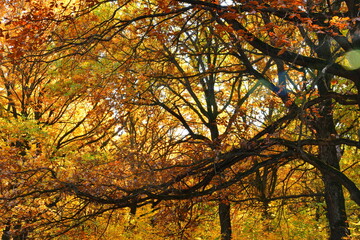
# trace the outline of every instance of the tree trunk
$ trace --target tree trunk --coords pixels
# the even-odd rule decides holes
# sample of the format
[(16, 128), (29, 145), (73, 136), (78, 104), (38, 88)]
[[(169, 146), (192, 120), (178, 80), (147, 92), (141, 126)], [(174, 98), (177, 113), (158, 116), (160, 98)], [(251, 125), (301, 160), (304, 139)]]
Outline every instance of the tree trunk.
[[(323, 180), (325, 188), (325, 199), (326, 203), (327, 217), (329, 222), (330, 234), (330, 240), (339, 240), (343, 239), (350, 234), (348, 227), (347, 221), (347, 217), (345, 207), (345, 202), (343, 194), (342, 185), (338, 182), (332, 177), (326, 174), (323, 174)], [(320, 155), (321, 159), (331, 166), (337, 169), (340, 169), (339, 162), (335, 146), (320, 146)]]
[(219, 214), (221, 229), (221, 240), (231, 240), (232, 231), (231, 228), (230, 209), (230, 205), (231, 204), (227, 203), (220, 202), (218, 206)]
[[(328, 222), (329, 222), (330, 234), (330, 240), (341, 240), (350, 235), (348, 227), (344, 196), (343, 194), (342, 185), (326, 173), (323, 173), (323, 181), (325, 189), (325, 198)], [(329, 139), (337, 137), (337, 131), (333, 119), (333, 107), (332, 100), (326, 100), (318, 105), (319, 115), (315, 121), (318, 139)], [(340, 163), (341, 155), (338, 150), (338, 146), (330, 145), (319, 145), (319, 156), (321, 161), (334, 168), (340, 171)], [(331, 59), (333, 58), (331, 50), (331, 42), (326, 34), (319, 33), (318, 36), (319, 43), (315, 50), (320, 58), (327, 59)], [(319, 73), (321, 77), (316, 83), (320, 96), (325, 96), (331, 90), (331, 86), (330, 82), (333, 76), (329, 74), (325, 74)]]
[[(221, 199), (218, 205), (218, 210), (220, 223), (221, 231), (221, 240), (231, 240), (232, 238), (231, 218), (230, 217), (230, 203), (226, 202), (222, 202)], [(212, 127), (210, 128), (211, 138), (214, 143), (220, 143), (218, 142), (219, 132), (216, 123), (216, 117), (214, 117), (210, 122), (209, 120), (210, 124), (208, 124)], [(221, 146), (216, 144), (215, 146), (214, 144), (213, 150), (216, 151)], [(213, 106), (209, 109), (217, 109), (217, 106)], [(215, 96), (214, 92), (212, 96)], [(215, 114), (212, 116), (216, 116)]]
[(325, 197), (327, 212), (327, 217), (329, 222), (330, 234), (330, 240), (340, 240), (350, 235), (350, 232), (348, 228), (347, 219), (345, 208), (345, 203), (343, 195), (342, 186), (331, 177), (329, 176), (323, 176), (325, 188)]
[[(350, 232), (348, 228), (346, 211), (345, 206), (345, 201), (341, 184), (332, 177), (325, 173), (323, 173), (323, 181), (325, 188), (325, 197), (327, 216), (329, 222), (330, 234), (330, 240), (341, 240), (345, 237), (349, 236)], [(319, 112), (321, 117), (318, 120), (318, 139), (328, 139), (336, 137), (337, 133), (334, 123), (333, 124), (331, 101), (327, 101), (319, 106), (324, 110)], [(341, 155), (337, 146), (331, 145), (319, 145), (319, 156), (321, 160), (328, 165), (339, 170), (340, 170), (340, 163)]]

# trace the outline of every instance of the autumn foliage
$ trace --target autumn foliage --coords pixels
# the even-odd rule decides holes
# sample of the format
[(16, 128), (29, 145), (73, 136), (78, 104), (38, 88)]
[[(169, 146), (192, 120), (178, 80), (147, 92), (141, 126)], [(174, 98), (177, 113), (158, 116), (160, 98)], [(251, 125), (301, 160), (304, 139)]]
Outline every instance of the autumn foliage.
[(311, 0), (303, 1), (271, 1), (123, 0), (11, 0), (0, 2), (0, 225), (2, 229), (2, 240), (19, 239), (330, 239), (354, 239), (360, 236), (358, 217), (360, 213), (359, 167), (360, 129), (359, 121), (360, 87), (360, 1)]

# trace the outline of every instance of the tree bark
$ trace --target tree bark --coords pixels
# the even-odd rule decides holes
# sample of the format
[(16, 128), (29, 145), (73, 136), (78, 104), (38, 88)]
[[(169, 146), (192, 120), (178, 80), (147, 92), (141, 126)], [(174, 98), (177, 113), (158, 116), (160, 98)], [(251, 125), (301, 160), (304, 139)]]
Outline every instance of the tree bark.
[(340, 240), (350, 235), (350, 232), (348, 228), (347, 219), (345, 208), (345, 203), (341, 184), (335, 181), (332, 177), (325, 175), (323, 179), (325, 187), (325, 197), (327, 213), (327, 217), (329, 222), (330, 234), (330, 240)]
[(230, 240), (232, 239), (231, 235), (232, 235), (231, 223), (230, 212), (230, 203), (226, 203), (220, 202), (218, 206), (219, 214), (221, 229), (221, 240)]
[[(348, 228), (344, 197), (341, 183), (335, 180), (332, 176), (325, 172), (322, 172), (325, 191), (325, 198), (328, 222), (329, 222), (330, 235), (329, 240), (340, 240), (350, 235), (350, 232)], [(319, 115), (315, 121), (315, 126), (317, 133), (317, 139), (329, 139), (337, 137), (337, 132), (333, 118), (333, 107), (332, 100), (330, 99), (319, 103), (318, 108)], [(330, 145), (319, 145), (319, 156), (321, 161), (330, 166), (340, 171), (340, 165), (341, 155), (338, 150), (338, 146)], [(315, 49), (314, 49), (319, 57), (325, 59), (333, 59), (329, 37), (320, 33), (317, 34), (319, 42)], [(320, 79), (316, 82), (320, 96), (326, 96), (331, 88), (330, 82), (333, 77), (331, 74), (324, 74), (322, 77), (320, 71), (319, 73)]]
[[(325, 188), (325, 197), (327, 216), (329, 222), (330, 234), (330, 240), (341, 240), (345, 237), (349, 236), (350, 232), (348, 228), (344, 197), (341, 183), (337, 181), (330, 175), (324, 172), (323, 173), (323, 181)], [(321, 105), (323, 109), (320, 113), (321, 116), (318, 120), (318, 139), (328, 139), (336, 136), (336, 131), (331, 112), (331, 100)], [(334, 168), (340, 170), (340, 163), (341, 155), (335, 145), (321, 145), (319, 148), (319, 156), (321, 161)]]
[[(344, 197), (341, 183), (340, 183), (330, 175), (326, 173), (323, 173), (323, 181), (325, 188), (325, 199), (326, 203), (327, 217), (329, 222), (330, 234), (330, 240), (340, 240), (349, 235), (350, 233), (348, 228), (346, 211), (345, 208), (345, 201)], [(328, 146), (320, 146), (320, 159), (330, 166), (340, 170), (340, 157), (336, 148), (336, 146)], [(323, 138), (332, 136), (325, 136), (330, 134), (328, 133), (334, 132), (335, 128), (333, 122), (328, 122), (333, 119), (324, 119), (323, 124), (324, 129), (328, 128), (329, 129), (319, 133), (319, 135)]]

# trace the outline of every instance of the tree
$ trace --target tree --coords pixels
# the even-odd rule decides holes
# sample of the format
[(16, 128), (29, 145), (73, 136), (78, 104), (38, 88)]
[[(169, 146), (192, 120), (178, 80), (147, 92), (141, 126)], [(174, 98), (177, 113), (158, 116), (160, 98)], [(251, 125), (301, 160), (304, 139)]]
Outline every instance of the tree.
[[(1, 199), (1, 224), (5, 227), (2, 239), (25, 239), (57, 234), (53, 232), (49, 234), (48, 229), (62, 229), (62, 224), (66, 225), (74, 219), (70, 216), (77, 207), (82, 211), (87, 204), (65, 195), (66, 184), (62, 181), (74, 176), (78, 168), (89, 163), (90, 159), (95, 158), (100, 162), (106, 153), (99, 150), (105, 146), (114, 133), (114, 128), (119, 119), (113, 116), (112, 105), (106, 100), (111, 82), (103, 82), (104, 78), (100, 72), (94, 76), (89, 72), (91, 58), (76, 57), (64, 61), (52, 62), (45, 56), (26, 58), (28, 54), (34, 54), (53, 46), (47, 35), (56, 27), (53, 21), (60, 21), (68, 16), (65, 9), (59, 14), (59, 8), (52, 6), (54, 1), (43, 4), (36, 2), (12, 2), (8, 1), (5, 5), (4, 19), (8, 22), (2, 22), (2, 36), (1, 40), (3, 60), (0, 67), (1, 87), (1, 148), (4, 153), (1, 158), (2, 166)], [(80, 216), (78, 222), (74, 221), (74, 226), (88, 217)], [(83, 162), (78, 162), (80, 155)], [(91, 164), (96, 164), (93, 160)]]
[[(360, 82), (353, 58), (357, 54), (358, 36), (358, 4), (352, 1), (248, 1), (219, 2), (183, 0), (179, 1), (117, 1), (87, 1), (89, 5), (82, 5), (66, 18), (60, 20), (61, 24), (51, 33), (50, 46), (34, 52), (17, 45), (8, 49), (24, 49), (14, 56), (30, 61), (60, 62), (64, 59), (84, 61), (80, 56), (92, 57), (105, 66), (112, 66), (96, 71), (105, 72), (112, 77), (107, 81), (106, 96), (101, 95), (107, 110), (121, 116), (117, 133), (107, 140), (116, 157), (105, 160), (100, 168), (91, 164), (80, 165), (85, 171), (76, 178), (72, 175), (64, 179), (58, 176), (59, 169), (49, 168), (52, 177), (63, 186), (55, 192), (65, 192), (75, 199), (97, 204), (101, 207), (92, 206), (100, 213), (112, 208), (137, 207), (150, 203), (155, 205), (162, 201), (206, 197), (222, 201), (220, 209), (224, 217), (229, 215), (228, 201), (237, 199), (229, 193), (240, 187), (236, 184), (252, 178), (263, 186), (257, 185), (264, 204), (271, 196), (263, 193), (275, 192), (274, 184), (267, 185), (268, 170), (275, 180), (283, 166), (304, 162), (315, 167), (322, 175), (331, 239), (340, 239), (349, 235), (342, 186), (348, 190), (352, 199), (359, 205), (360, 192), (354, 181), (341, 171), (341, 145), (346, 152), (360, 147), (357, 140), (359, 93)], [(83, 139), (82, 130), (77, 136), (74, 128), (64, 128), (66, 132), (57, 139), (69, 144)], [(225, 217), (223, 232), (225, 239), (230, 239), (229, 218)], [(82, 107), (99, 101), (80, 98)], [(94, 125), (90, 122), (85, 126), (102, 126), (101, 131), (109, 127), (101, 121)], [(44, 18), (46, 22), (55, 22), (56, 18)], [(86, 121), (81, 120), (74, 124), (78, 127)], [(95, 115), (85, 114), (87, 120)], [(100, 170), (106, 174), (96, 177)]]

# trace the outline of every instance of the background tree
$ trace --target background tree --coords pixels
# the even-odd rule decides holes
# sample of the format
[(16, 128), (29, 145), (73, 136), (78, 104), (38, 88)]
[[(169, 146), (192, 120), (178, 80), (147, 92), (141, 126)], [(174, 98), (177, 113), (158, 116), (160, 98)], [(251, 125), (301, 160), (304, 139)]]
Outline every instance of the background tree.
[[(63, 226), (76, 225), (90, 217), (82, 215), (78, 217), (72, 212), (77, 209), (81, 212), (88, 204), (67, 195), (65, 189), (71, 187), (63, 182), (75, 176), (77, 171), (87, 164), (95, 165), (100, 163), (106, 154), (105, 146), (114, 133), (114, 128), (119, 119), (114, 117), (111, 104), (106, 99), (111, 81), (104, 82), (105, 77), (99, 72), (90, 70), (91, 55), (85, 58), (79, 57), (51, 63), (46, 56), (27, 57), (31, 54), (36, 54), (53, 46), (48, 36), (56, 27), (55, 22), (64, 20), (69, 14), (63, 3), (46, 2), (45, 4), (35, 1), (13, 2), (9, 1), (4, 4), (1, 41), (3, 59), (0, 67), (1, 87), (1, 148), (3, 152), (2, 158), (1, 213), (1, 223), (4, 227), (3, 239), (25, 239), (57, 234), (55, 229), (61, 230)], [(51, 234), (47, 229), (53, 229)], [(75, 6), (70, 3), (67, 7)], [(95, 157), (98, 162), (92, 161)], [(95, 68), (100, 68), (99, 64)]]

